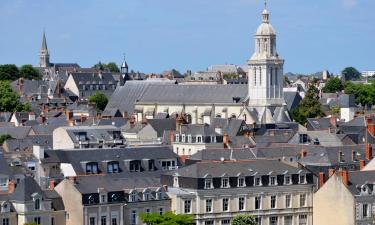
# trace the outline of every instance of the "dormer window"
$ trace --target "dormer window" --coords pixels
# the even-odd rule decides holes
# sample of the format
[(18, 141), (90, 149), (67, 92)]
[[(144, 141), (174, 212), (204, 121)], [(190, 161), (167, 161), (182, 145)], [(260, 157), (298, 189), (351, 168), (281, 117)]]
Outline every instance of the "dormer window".
[(130, 195), (130, 199), (129, 200), (130, 202), (134, 202), (137, 201), (137, 193), (136, 192), (132, 192)]
[(213, 187), (213, 183), (211, 178), (206, 178), (205, 181), (205, 187), (204, 185), (205, 189), (212, 189)]
[(226, 177), (221, 179), (222, 183), (221, 187), (224, 188), (229, 188), (229, 178)]
[(197, 142), (200, 143), (202, 143), (202, 136), (198, 136), (197, 138)]
[(119, 163), (117, 162), (109, 162), (107, 165), (107, 173), (119, 173)]
[(285, 185), (290, 185), (291, 183), (291, 179), (290, 175), (285, 175), (284, 180)]
[(270, 179), (270, 186), (274, 186), (277, 185), (277, 181), (276, 176), (271, 176)]
[(304, 175), (299, 175), (299, 183), (302, 184), (306, 184), (306, 176)]
[(151, 195), (147, 190), (143, 195), (143, 199), (144, 201), (148, 201), (151, 200)]
[(179, 134), (176, 134), (175, 137), (175, 141), (178, 142), (179, 142)]
[(241, 177), (239, 178), (238, 179), (238, 187), (244, 187), (245, 185), (245, 178)]
[(180, 142), (186, 142), (185, 135), (186, 134), (182, 134), (182, 141)]
[(188, 135), (188, 142), (191, 143), (192, 141), (192, 136), (190, 135)]
[(87, 163), (86, 166), (86, 174), (97, 174), (98, 172), (98, 167), (97, 163), (93, 162), (89, 163)]
[(100, 202), (102, 203), (106, 203), (106, 196), (107, 198), (106, 194), (100, 194)]
[(157, 200), (161, 200), (164, 199), (164, 193), (161, 189), (160, 191), (158, 191), (156, 195), (157, 199)]
[(94, 204), (95, 202), (94, 196), (92, 195), (91, 194), (88, 198), (88, 203), (90, 204)]

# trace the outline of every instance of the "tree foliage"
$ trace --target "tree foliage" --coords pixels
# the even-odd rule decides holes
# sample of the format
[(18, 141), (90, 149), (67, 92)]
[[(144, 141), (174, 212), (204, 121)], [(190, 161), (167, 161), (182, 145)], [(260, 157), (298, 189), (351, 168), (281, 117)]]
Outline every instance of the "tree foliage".
[(293, 119), (301, 124), (305, 124), (307, 120), (307, 118), (317, 118), (325, 116), (325, 114), (322, 109), (321, 102), (320, 104), (318, 94), (318, 90), (315, 86), (311, 86), (306, 93), (304, 98), (300, 103), (298, 107), (291, 112), (292, 117)]
[(20, 68), (19, 73), (19, 77), (23, 77), (23, 78), (32, 80), (33, 79), (41, 79), (41, 76), (38, 70), (37, 70), (31, 65), (24, 65)]
[(14, 138), (10, 135), (8, 134), (2, 134), (4, 135), (0, 135), (0, 145), (2, 145), (6, 140)]
[(340, 78), (334, 77), (329, 79), (322, 90), (325, 93), (334, 93), (342, 91), (344, 88), (343, 82), (342, 82)]
[(108, 102), (108, 98), (101, 92), (95, 92), (91, 97), (90, 95), (89, 102), (91, 103), (95, 103), (97, 108), (99, 111), (103, 111), (105, 108)]
[(236, 216), (235, 216), (232, 221), (232, 225), (257, 225), (257, 224), (254, 217), (252, 215), (246, 214), (241, 214)]
[(99, 62), (92, 67), (95, 68), (99, 70), (107, 70), (111, 72), (116, 73), (120, 72), (120, 70), (116, 63), (112, 62), (110, 62), (107, 64)]
[(342, 75), (345, 81), (356, 80), (360, 79), (361, 78), (361, 74), (356, 68), (352, 67), (347, 67), (342, 71)]
[(167, 212), (161, 215), (158, 213), (144, 213), (140, 215), (140, 217), (143, 222), (144, 223), (148, 225), (191, 225), (194, 223), (192, 217), (188, 215), (179, 214), (175, 214), (171, 212)]
[(346, 94), (354, 94), (356, 101), (357, 104), (361, 104), (363, 107), (368, 106), (374, 105), (375, 103), (375, 83), (369, 84), (365, 84), (359, 83), (361, 84), (355, 84), (351, 82), (347, 82), (345, 85), (345, 89), (344, 89)]
[(0, 81), (0, 111), (3, 112), (13, 112), (18, 111), (16, 112), (25, 111), (30, 111), (31, 107), (29, 104), (22, 104), (20, 101), (20, 97), (17, 93), (13, 91), (8, 81)]
[(24, 223), (24, 225), (40, 225), (35, 222), (27, 222), (29, 223)]

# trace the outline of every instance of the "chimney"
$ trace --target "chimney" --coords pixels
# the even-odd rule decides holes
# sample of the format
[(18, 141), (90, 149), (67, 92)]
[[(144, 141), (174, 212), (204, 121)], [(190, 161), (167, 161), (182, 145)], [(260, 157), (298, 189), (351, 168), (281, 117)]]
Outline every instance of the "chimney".
[(43, 125), (44, 123), (45, 125), (46, 119), (45, 115), (42, 115), (41, 118), (41, 122)]
[(349, 172), (347, 170), (343, 170), (345, 171), (342, 171), (342, 180), (345, 185), (348, 186), (349, 182)]
[(81, 123), (84, 123), (86, 121), (87, 117), (85, 115), (81, 115), (80, 118)]
[(73, 119), (73, 111), (70, 110), (66, 112), (66, 118), (68, 121)]
[(375, 136), (375, 124), (374, 124), (372, 119), (370, 118), (366, 118), (367, 128), (367, 129), (370, 134), (370, 135)]
[(305, 150), (301, 150), (300, 155), (301, 160), (302, 159), (306, 157), (307, 153)]
[(122, 115), (124, 119), (125, 117), (127, 120), (128, 116), (128, 112), (126, 110), (125, 113), (124, 111)]
[(173, 143), (175, 139), (175, 135), (173, 131), (171, 131), (170, 134), (170, 143), (172, 144)]
[(335, 169), (330, 168), (329, 171), (329, 177), (333, 176), (335, 173)]
[(167, 193), (168, 191), (168, 186), (167, 185), (163, 185), (164, 188)]
[(223, 140), (224, 148), (227, 149), (229, 148), (229, 136), (226, 132), (223, 137)]
[(365, 160), (360, 160), (360, 170), (362, 171), (365, 166), (366, 165)]
[(55, 180), (50, 180), (49, 183), (49, 188), (50, 190), (54, 190), (54, 189), (56, 185), (56, 184)]
[(180, 132), (182, 123), (183, 123), (183, 118), (181, 116), (177, 114), (176, 117), (176, 131), (179, 132)]
[(143, 117), (142, 120), (141, 125), (142, 123), (142, 127), (145, 127), (147, 124), (147, 118)]
[(10, 180), (8, 183), (8, 193), (10, 194), (14, 192), (15, 188), (15, 184), (14, 180)]
[(132, 128), (134, 126), (135, 122), (135, 118), (133, 115), (129, 120), (129, 122)]
[(320, 172), (319, 175), (319, 188), (320, 188), (324, 185), (325, 181), (325, 173), (324, 172)]
[(371, 144), (366, 144), (366, 146), (365, 155), (367, 160), (372, 160), (373, 157), (372, 148)]
[(20, 95), (23, 95), (24, 89), (24, 78), (21, 77), (21, 79), (20, 77), (18, 82)]
[(330, 119), (330, 122), (333, 127), (337, 127), (337, 117), (333, 115), (332, 115)]
[(353, 148), (352, 153), (352, 160), (353, 162), (357, 161), (356, 154), (357, 154), (355, 150)]

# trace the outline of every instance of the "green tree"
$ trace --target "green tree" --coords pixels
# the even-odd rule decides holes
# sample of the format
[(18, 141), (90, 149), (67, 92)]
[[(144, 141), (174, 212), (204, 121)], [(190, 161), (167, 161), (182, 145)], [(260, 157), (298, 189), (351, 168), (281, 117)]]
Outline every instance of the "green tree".
[(355, 96), (356, 102), (357, 104), (361, 104), (364, 109), (367, 106), (371, 106), (375, 104), (375, 83), (370, 84), (372, 85), (366, 84), (354, 84), (351, 82), (346, 82), (345, 85), (345, 89), (344, 89), (346, 94), (352, 94)]
[(35, 222), (27, 222), (29, 223), (24, 223), (24, 225), (40, 225)]
[(89, 102), (91, 103), (95, 103), (97, 108), (99, 111), (103, 111), (105, 108), (108, 102), (108, 98), (101, 92), (95, 92), (91, 97), (90, 95)]
[(0, 80), (11, 80), (9, 81), (17, 80), (19, 77), (19, 70), (17, 66), (13, 64), (7, 64), (3, 65), (0, 65)]
[(361, 78), (361, 74), (356, 68), (352, 67), (347, 67), (342, 71), (342, 75), (345, 80), (345, 81), (356, 80), (357, 80)]
[(1, 112), (30, 111), (31, 107), (30, 104), (23, 104), (20, 102), (20, 98), (18, 94), (12, 90), (11, 86), (10, 86), (9, 82), (5, 81), (0, 81), (0, 110)]
[(292, 117), (293, 119), (301, 124), (305, 124), (307, 120), (307, 118), (314, 118), (326, 116), (322, 109), (321, 103), (319, 101), (318, 92), (316, 87), (315, 86), (311, 86), (306, 93), (304, 98), (300, 103), (298, 107), (291, 112)]
[(255, 221), (255, 219), (252, 215), (246, 214), (242, 214), (235, 216), (232, 221), (232, 225), (255, 225), (259, 224)]
[(19, 77), (23, 77), (23, 78), (32, 80), (33, 79), (41, 79), (40, 72), (31, 65), (24, 65), (20, 68), (19, 73)]
[(322, 90), (323, 92), (328, 93), (333, 93), (342, 91), (344, 88), (343, 82), (339, 78), (335, 77), (334, 78), (330, 78), (327, 82)]
[(8, 134), (3, 134), (5, 135), (0, 135), (0, 145), (2, 145), (5, 141), (9, 139), (13, 139), (13, 137), (12, 136)]
[(144, 223), (148, 225), (191, 225), (194, 223), (192, 217), (188, 215), (179, 214), (175, 214), (171, 212), (167, 212), (161, 215), (158, 213), (144, 213), (140, 215), (140, 217), (143, 222)]
[(117, 65), (117, 64), (113, 62), (110, 62), (105, 66), (110, 72), (115, 73), (119, 73), (120, 71), (120, 70)]

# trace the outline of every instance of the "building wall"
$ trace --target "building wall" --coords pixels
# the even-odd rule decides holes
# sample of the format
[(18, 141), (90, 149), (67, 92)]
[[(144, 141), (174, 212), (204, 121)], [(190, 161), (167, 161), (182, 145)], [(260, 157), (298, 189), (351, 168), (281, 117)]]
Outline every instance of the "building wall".
[(143, 225), (143, 223), (139, 217), (141, 213), (145, 213), (147, 208), (148, 209), (149, 209), (151, 213), (160, 213), (160, 209), (162, 209), (163, 213), (170, 211), (171, 211), (171, 202), (168, 198), (168, 200), (159, 200), (144, 202), (127, 203), (127, 205), (124, 209), (124, 225), (132, 225), (131, 222), (132, 212), (135, 211), (137, 216), (137, 221), (136, 225)]
[(181, 143), (173, 143), (173, 150), (176, 154), (181, 155), (192, 155), (202, 150), (209, 148), (218, 148), (223, 147), (223, 143)]
[(343, 122), (347, 122), (353, 119), (355, 115), (355, 109), (353, 108), (340, 108), (340, 119), (343, 120), (345, 121)]
[(61, 128), (56, 128), (53, 132), (53, 149), (74, 149), (74, 144), (71, 138), (68, 134), (65, 129), (60, 127)]
[(55, 190), (61, 197), (63, 201), (67, 215), (65, 216), (67, 217), (66, 221), (66, 225), (83, 225), (83, 210), (81, 194), (77, 191), (69, 179), (65, 179), (56, 186)]
[(314, 216), (313, 214), (314, 225), (330, 225), (334, 224), (347, 225), (355, 225), (355, 202), (354, 198), (350, 192), (342, 182), (341, 178), (334, 174), (314, 195)]
[(14, 212), (1, 212), (0, 215), (0, 223), (2, 223), (3, 219), (9, 219), (9, 225), (17, 225), (18, 223), (17, 218), (17, 214)]
[(80, 93), (78, 88), (73, 78), (71, 77), (73, 76), (69, 76), (69, 78), (68, 78), (64, 87), (64, 89), (68, 89), (76, 95), (80, 97)]

